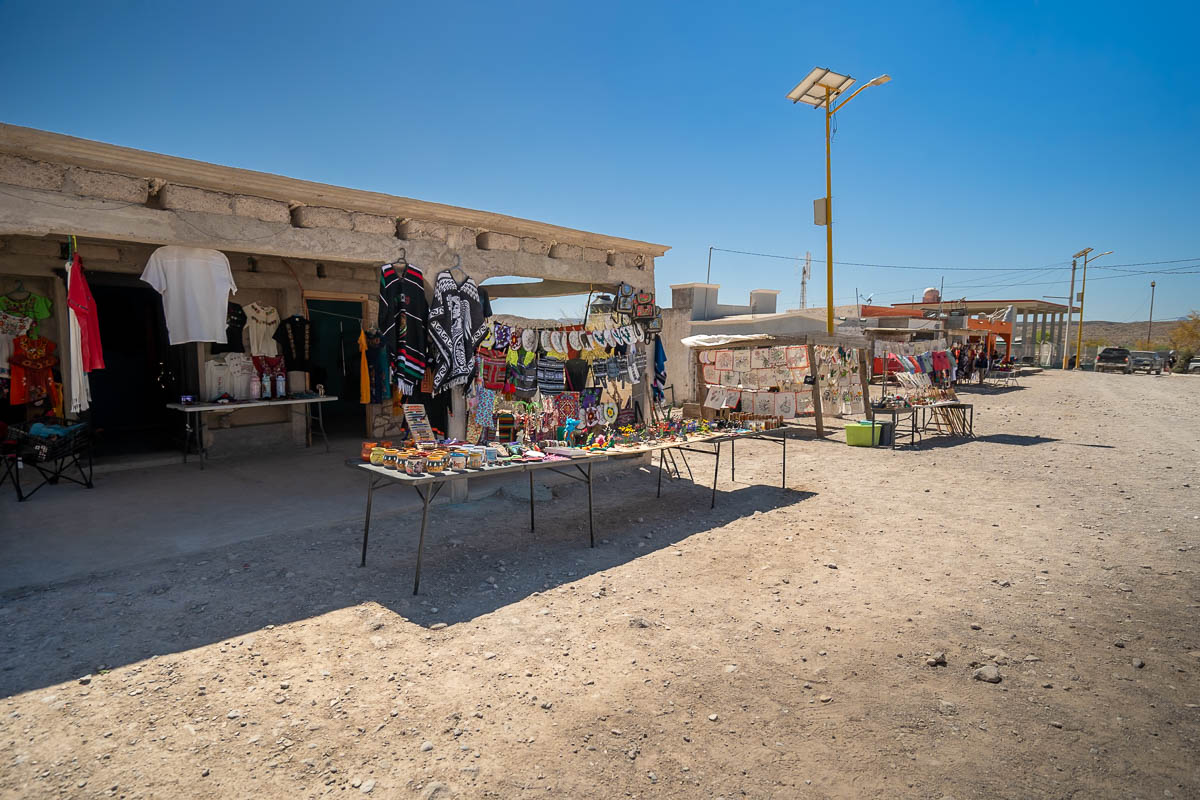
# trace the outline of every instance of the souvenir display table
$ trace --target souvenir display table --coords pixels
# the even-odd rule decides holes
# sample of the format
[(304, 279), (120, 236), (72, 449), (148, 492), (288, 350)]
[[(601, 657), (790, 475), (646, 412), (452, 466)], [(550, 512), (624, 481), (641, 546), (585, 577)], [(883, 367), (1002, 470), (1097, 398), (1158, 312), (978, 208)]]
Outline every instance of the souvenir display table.
[[(730, 443), (731, 480), (735, 479), (735, 447), (738, 440), (754, 439), (780, 444), (782, 448), (781, 471), (781, 486), (786, 489), (786, 455), (787, 427), (783, 426), (757, 431), (734, 431), (723, 433), (700, 434), (676, 441), (657, 442), (631, 446), (618, 446), (606, 451), (610, 459), (629, 458), (657, 452), (659, 456), (659, 471), (656, 497), (661, 497), (662, 475), (666, 471), (665, 463), (667, 451), (690, 452), (715, 456), (714, 471), (710, 508), (715, 508), (716, 490), (721, 448), (724, 443)], [(694, 445), (713, 445), (713, 450), (699, 449)]]
[[(285, 406), (290, 406), (293, 414), (299, 413), (304, 415), (310, 425), (315, 418), (325, 444), (326, 453), (330, 448), (323, 421), (322, 403), (337, 401), (337, 396), (316, 396), (299, 398), (287, 398), (271, 400), (237, 401), (226, 403), (193, 403), (189, 404), (169, 403), (165, 407), (185, 413), (187, 433), (194, 434), (201, 470), (203, 470), (206, 454), (203, 435), (204, 425), (204, 414), (209, 413), (230, 413), (247, 408)], [(183, 461), (187, 463), (189, 437), (185, 436), (183, 451)]]
[[(891, 448), (895, 449), (901, 444), (900, 439), (904, 437), (909, 445), (916, 445), (927, 434), (957, 436), (973, 438), (973, 404), (949, 401), (931, 403), (890, 407), (873, 407), (871, 412), (876, 422), (881, 417), (890, 417), (893, 425)], [(901, 431), (900, 418), (907, 418), (909, 424)]]
[[(908, 444), (915, 445), (919, 439), (919, 435), (917, 423), (917, 413), (914, 406), (896, 406), (892, 407), (873, 407), (870, 414), (875, 421), (879, 421), (881, 417), (890, 417), (892, 426), (891, 449), (898, 449), (902, 436), (908, 439)], [(901, 421), (903, 417), (909, 423), (906, 430), (901, 431)]]
[(973, 404), (951, 401), (945, 401), (916, 406), (920, 419), (918, 426), (920, 432), (959, 436), (973, 438)]
[[(367, 472), (368, 486), (360, 567), (365, 565), (373, 496), (376, 490), (386, 486), (409, 486), (421, 497), (423, 505), (420, 530), (418, 539), (413, 594), (417, 594), (420, 582), (424, 542), (430, 504), (445, 485), (452, 482), (468, 480), (475, 477), (528, 473), (530, 493), (530, 531), (535, 530), (535, 518), (533, 488), (533, 472), (545, 470), (585, 483), (588, 489), (588, 514), (590, 547), (595, 545), (593, 512), (592, 467), (595, 463), (607, 461), (608, 455), (603, 453), (565, 459), (534, 461), (510, 461), (473, 468), (441, 471), (409, 475), (402, 469), (391, 469), (355, 460), (347, 461), (347, 465)], [(571, 473), (568, 468), (574, 468), (578, 474)]]

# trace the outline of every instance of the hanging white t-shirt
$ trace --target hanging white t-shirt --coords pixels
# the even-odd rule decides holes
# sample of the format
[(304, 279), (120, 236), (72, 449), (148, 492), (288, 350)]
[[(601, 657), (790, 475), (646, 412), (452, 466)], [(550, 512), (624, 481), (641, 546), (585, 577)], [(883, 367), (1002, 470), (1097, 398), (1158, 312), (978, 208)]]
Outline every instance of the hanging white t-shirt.
[(170, 343), (174, 345), (190, 342), (209, 342), (226, 343), (227, 311), (229, 294), (237, 292), (227, 256), (216, 250), (175, 246), (157, 248), (148, 261), (141, 278), (161, 294)]
[(251, 355), (273, 357), (278, 355), (278, 346), (273, 337), (281, 319), (276, 308), (255, 302), (243, 307), (247, 317), (246, 329)]

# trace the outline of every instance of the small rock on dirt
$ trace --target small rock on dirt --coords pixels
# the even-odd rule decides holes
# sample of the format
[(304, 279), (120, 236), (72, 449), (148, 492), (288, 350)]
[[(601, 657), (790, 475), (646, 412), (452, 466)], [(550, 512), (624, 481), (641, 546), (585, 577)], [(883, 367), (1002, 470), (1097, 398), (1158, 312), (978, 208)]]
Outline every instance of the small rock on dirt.
[(1140, 659), (1134, 659), (1132, 663), (1135, 668), (1140, 669), (1145, 668), (1145, 662)]
[(422, 752), (428, 752), (433, 750), (434, 744), (430, 741), (426, 741), (422, 743), (421, 748), (420, 748)]
[(955, 704), (951, 702), (943, 700), (938, 700), (938, 713), (945, 716), (957, 715), (957, 708)]
[(995, 684), (1000, 683), (1002, 679), (997, 666), (993, 665), (986, 665), (974, 671), (973, 676), (974, 680)]
[(978, 623), (972, 623), (970, 624), (970, 628), (971, 630), (975, 630), (977, 631), (982, 629), (982, 626)]
[(707, 716), (709, 720), (714, 722), (718, 720), (719, 718), (717, 714), (714, 713)]
[(360, 792), (366, 794), (371, 792), (375, 787), (376, 782), (372, 779), (364, 781), (360, 788)]
[(944, 652), (940, 651), (933, 654), (931, 657), (926, 660), (926, 664), (932, 667), (943, 666), (947, 665), (946, 657)]
[(651, 628), (651, 623), (643, 617), (634, 617), (629, 620), (629, 627), (634, 628)]

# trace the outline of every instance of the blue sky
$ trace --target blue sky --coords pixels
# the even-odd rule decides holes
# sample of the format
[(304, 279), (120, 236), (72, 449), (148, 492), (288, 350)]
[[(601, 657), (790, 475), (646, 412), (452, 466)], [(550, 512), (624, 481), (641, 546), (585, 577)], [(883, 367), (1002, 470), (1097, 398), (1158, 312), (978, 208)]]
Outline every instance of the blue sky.
[[(1185, 259), (1181, 264), (1126, 267), (1131, 270), (1183, 270), (1171, 276), (1089, 270), (1088, 318), (1145, 320), (1151, 279), (1158, 281), (1155, 318), (1177, 317), (1200, 305), (1200, 81), (1194, 37), (1200, 15), (1193, 4), (1082, 2), (778, 4), (657, 3), (275, 3), (41, 3), (0, 1), (0, 120), (119, 144), (297, 177), (516, 215), (673, 246), (657, 267), (658, 291), (666, 300), (670, 283), (703, 280), (708, 247), (815, 256), (810, 305), (824, 298), (824, 233), (811, 223), (811, 201), (824, 192), (822, 113), (786, 101), (787, 90), (818, 64), (867, 80), (886, 71), (894, 81), (865, 91), (840, 113), (834, 146), (835, 260), (938, 267), (930, 271), (837, 266), (835, 300), (854, 303), (854, 290), (896, 303), (945, 278), (947, 297), (1036, 297), (1067, 294), (1070, 255), (1085, 246), (1117, 251), (1096, 266)], [(712, 276), (728, 302), (743, 302), (750, 288), (781, 288), (783, 306), (794, 306), (800, 292), (797, 271), (786, 261), (717, 253)], [(1037, 272), (958, 271), (962, 268), (1048, 268)]]

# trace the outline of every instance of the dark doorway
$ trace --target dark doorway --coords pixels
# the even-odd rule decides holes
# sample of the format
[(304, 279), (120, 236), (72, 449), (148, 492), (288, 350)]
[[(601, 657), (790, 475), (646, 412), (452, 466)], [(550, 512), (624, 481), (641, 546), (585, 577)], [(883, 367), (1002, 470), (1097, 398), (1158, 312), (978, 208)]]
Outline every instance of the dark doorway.
[(363, 305), (359, 301), (316, 299), (306, 299), (312, 331), (312, 354), (313, 370), (310, 376), (311, 389), (315, 392), (318, 385), (324, 385), (325, 394), (339, 397), (338, 401), (325, 404), (322, 409), (327, 433), (360, 436), (366, 435), (366, 407), (360, 403), (360, 386), (361, 360), (358, 341), (362, 326)]
[(178, 402), (181, 394), (195, 392), (197, 367), (194, 346), (169, 344), (160, 295), (134, 276), (88, 271), (87, 277), (95, 299), (106, 368), (89, 373), (91, 396), (90, 420), (96, 433), (96, 457), (101, 458), (143, 454), (176, 449), (182, 440), (182, 416), (165, 408), (167, 402)]

